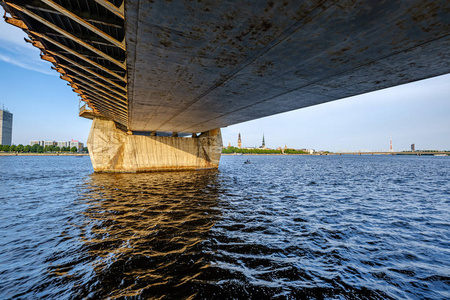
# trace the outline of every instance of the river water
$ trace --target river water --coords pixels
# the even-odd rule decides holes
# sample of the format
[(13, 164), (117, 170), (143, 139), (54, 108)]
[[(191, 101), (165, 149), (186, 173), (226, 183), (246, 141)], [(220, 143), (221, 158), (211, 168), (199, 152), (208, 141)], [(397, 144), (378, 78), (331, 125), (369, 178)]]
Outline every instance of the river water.
[[(218, 171), (135, 174), (94, 174), (88, 157), (18, 157), (0, 157), (0, 299), (280, 299), (450, 299), (450, 157), (364, 156), (223, 156)], [(248, 157), (252, 164), (242, 164)]]

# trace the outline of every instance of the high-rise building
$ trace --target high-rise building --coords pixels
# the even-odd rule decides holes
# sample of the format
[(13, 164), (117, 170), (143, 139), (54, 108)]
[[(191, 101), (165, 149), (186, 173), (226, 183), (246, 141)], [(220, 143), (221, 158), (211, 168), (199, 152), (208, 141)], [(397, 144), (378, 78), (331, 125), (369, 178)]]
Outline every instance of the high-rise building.
[(238, 139), (238, 148), (241, 148), (242, 146), (241, 140), (241, 136), (239, 132)]
[(3, 145), (11, 145), (12, 143), (12, 132), (13, 114), (8, 111), (4, 109), (0, 109), (0, 144)]
[(411, 151), (413, 151), (414, 153), (415, 149), (415, 145), (413, 142), (411, 145)]

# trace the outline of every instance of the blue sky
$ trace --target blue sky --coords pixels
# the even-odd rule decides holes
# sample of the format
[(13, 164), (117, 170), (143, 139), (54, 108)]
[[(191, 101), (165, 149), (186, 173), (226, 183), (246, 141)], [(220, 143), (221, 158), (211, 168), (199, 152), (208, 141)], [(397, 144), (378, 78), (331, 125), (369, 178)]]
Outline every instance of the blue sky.
[[(264, 133), (267, 146), (273, 148), (286, 145), (293, 148), (302, 148), (337, 151), (354, 150), (389, 150), (389, 137), (392, 135), (394, 150), (408, 150), (414, 141), (417, 149), (450, 149), (450, 74), (413, 83), (289, 112), (231, 126), (222, 129), (223, 144), (236, 146), (238, 133), (242, 135), (243, 146), (247, 147), (260, 146)], [(86, 143), (92, 121), (78, 117), (79, 98), (66, 83), (58, 77), (58, 73), (50, 69), (51, 64), (40, 59), (38, 50), (23, 40), (25, 34), (19, 29), (0, 21), (0, 103), (14, 114), (13, 131), (13, 144), (28, 144), (30, 140), (39, 139), (62, 141), (76, 139)]]

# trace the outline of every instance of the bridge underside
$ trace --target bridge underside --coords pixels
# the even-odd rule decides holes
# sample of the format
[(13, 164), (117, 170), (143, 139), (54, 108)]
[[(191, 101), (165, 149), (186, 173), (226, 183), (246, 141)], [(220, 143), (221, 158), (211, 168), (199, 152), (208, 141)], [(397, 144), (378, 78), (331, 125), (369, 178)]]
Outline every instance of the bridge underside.
[(152, 130), (186, 132), (199, 132), (213, 128), (218, 128), (254, 119), (435, 76), (450, 73), (450, 2), (446, 1), (266, 1), (163, 1), (125, 0), (125, 5), (129, 111), (129, 127), (135, 130)]
[[(96, 118), (91, 134), (101, 134), (93, 128), (107, 119), (115, 122), (115, 128), (131, 135), (139, 133), (173, 132), (179, 135), (201, 133), (205, 136), (210, 130), (254, 119), (444, 74), (450, 73), (450, 4), (447, 0), (433, 1), (412, 0), (376, 1), (314, 1), (190, 1), (106, 0), (43, 0), (29, 1), (3, 0), (1, 4), (9, 14), (4, 20), (21, 28), (30, 36), (27, 40), (42, 51), (41, 57), (52, 63), (61, 76), (93, 111), (90, 115)], [(102, 146), (91, 152), (108, 151)], [(100, 141), (93, 136), (90, 141)], [(203, 143), (196, 140), (198, 147)]]

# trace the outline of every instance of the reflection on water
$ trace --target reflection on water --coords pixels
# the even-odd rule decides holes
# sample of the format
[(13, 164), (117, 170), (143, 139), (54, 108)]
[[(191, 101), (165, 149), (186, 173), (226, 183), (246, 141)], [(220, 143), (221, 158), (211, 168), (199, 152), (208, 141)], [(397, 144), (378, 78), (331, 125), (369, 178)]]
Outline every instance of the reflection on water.
[(82, 233), (80, 237), (84, 245), (86, 259), (92, 267), (92, 277), (77, 289), (77, 297), (114, 297), (139, 295), (157, 297), (165, 295), (178, 296), (187, 296), (196, 294), (193, 282), (209, 264), (206, 253), (203, 253), (203, 243), (207, 237), (219, 214), (217, 207), (218, 195), (217, 172), (137, 174), (93, 174), (88, 181), (81, 200), (90, 205), (83, 213), (83, 222), (76, 225)]
[(9, 157), (0, 159), (0, 169), (9, 171), (0, 174), (0, 299), (287, 299), (387, 299), (410, 298), (449, 299), (450, 292), (450, 164), (447, 158), (421, 157), (367, 157), (259, 156), (251, 157), (252, 164), (243, 164), (247, 157), (222, 157), (220, 171), (140, 174), (93, 174), (89, 159), (65, 157)]

